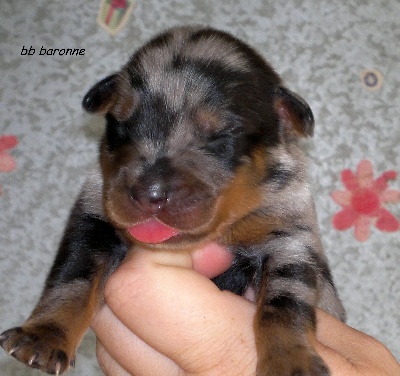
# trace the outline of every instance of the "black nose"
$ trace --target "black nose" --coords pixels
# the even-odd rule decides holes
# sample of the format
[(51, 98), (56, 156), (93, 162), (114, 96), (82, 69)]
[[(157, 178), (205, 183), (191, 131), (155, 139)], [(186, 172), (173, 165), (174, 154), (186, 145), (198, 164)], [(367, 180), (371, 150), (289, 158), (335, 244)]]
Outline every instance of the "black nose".
[(154, 205), (160, 208), (166, 204), (167, 200), (167, 195), (166, 190), (164, 184), (163, 184), (159, 182), (154, 182), (153, 184), (148, 187), (148, 193), (147, 191), (148, 200), (151, 205)]
[(164, 208), (168, 201), (168, 198), (166, 186), (162, 181), (154, 181), (144, 185), (138, 185), (131, 188), (131, 196), (140, 210), (147, 213), (151, 214), (155, 214)]

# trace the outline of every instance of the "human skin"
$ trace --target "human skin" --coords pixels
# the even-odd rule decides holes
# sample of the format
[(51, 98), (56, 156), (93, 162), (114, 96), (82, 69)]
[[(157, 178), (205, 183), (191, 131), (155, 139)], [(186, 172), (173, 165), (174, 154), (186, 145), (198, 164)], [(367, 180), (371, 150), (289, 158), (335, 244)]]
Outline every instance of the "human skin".
[[(109, 279), (105, 287), (105, 304), (93, 320), (92, 327), (97, 337), (97, 357), (105, 374), (111, 376), (141, 375), (164, 376), (189, 375), (193, 376), (254, 375), (257, 360), (253, 327), (255, 303), (226, 291), (221, 291), (208, 279), (218, 275), (229, 267), (232, 257), (226, 250), (215, 244), (210, 244), (192, 253), (139, 251), (129, 254), (119, 268)], [(400, 365), (385, 347), (378, 341), (344, 324), (325, 312), (317, 310), (317, 340), (314, 347), (330, 368), (332, 376), (393, 376), (400, 375)]]

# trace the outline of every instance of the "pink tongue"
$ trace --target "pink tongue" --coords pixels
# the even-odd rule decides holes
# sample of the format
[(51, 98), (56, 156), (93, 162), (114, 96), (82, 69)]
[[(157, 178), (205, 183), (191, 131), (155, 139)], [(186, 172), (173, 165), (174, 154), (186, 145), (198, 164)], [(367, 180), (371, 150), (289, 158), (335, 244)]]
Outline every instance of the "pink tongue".
[(166, 225), (155, 219), (150, 219), (150, 220), (128, 228), (128, 232), (136, 239), (144, 243), (150, 243), (154, 244), (161, 243), (166, 240), (167, 240), (173, 236), (178, 234), (177, 230), (171, 227)]

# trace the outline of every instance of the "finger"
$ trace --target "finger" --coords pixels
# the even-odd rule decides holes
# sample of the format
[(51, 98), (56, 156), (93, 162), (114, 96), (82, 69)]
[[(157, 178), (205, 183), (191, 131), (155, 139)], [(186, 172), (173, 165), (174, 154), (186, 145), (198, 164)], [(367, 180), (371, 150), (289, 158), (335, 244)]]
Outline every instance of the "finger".
[(98, 340), (96, 343), (96, 355), (100, 366), (103, 372), (107, 376), (129, 376), (130, 374), (117, 363), (106, 350)]
[(356, 371), (351, 363), (342, 355), (335, 350), (332, 349), (322, 343), (318, 341), (315, 344), (315, 349), (325, 362), (331, 372), (331, 376), (353, 376), (357, 375)]
[(222, 292), (208, 279), (190, 269), (160, 264), (159, 252), (139, 252), (129, 256), (127, 260), (110, 278), (105, 289), (105, 298), (111, 309), (126, 326), (146, 342), (150, 346), (163, 354), (187, 371), (200, 372), (206, 363), (209, 368), (213, 366), (212, 362), (226, 362), (232, 363), (239, 362), (235, 346), (241, 346), (240, 363), (248, 362), (247, 366), (255, 365), (255, 342), (253, 330), (254, 305), (242, 298), (226, 292)]
[(321, 310), (317, 310), (317, 318), (318, 322), (317, 327), (317, 339), (326, 346), (344, 355), (350, 353), (352, 357), (360, 356), (363, 357), (366, 350), (366, 345), (370, 346), (374, 343), (378, 343), (378, 341), (364, 333), (352, 328), (326, 312)]
[(227, 270), (230, 266), (232, 262), (233, 258), (233, 254), (225, 248), (215, 243), (210, 243), (192, 252), (191, 257), (192, 255), (193, 269), (201, 274), (209, 278), (213, 278), (221, 274)]
[(385, 375), (400, 374), (400, 366), (394, 357), (386, 347), (377, 340), (359, 331), (348, 326), (334, 317), (321, 310), (317, 310), (317, 338), (323, 347), (319, 346), (319, 350), (327, 363), (332, 362), (332, 367), (336, 366), (340, 375), (372, 374), (376, 375), (380, 374)]
[(106, 369), (109, 375), (115, 376), (133, 374), (137, 376), (143, 375), (166, 376), (179, 374), (179, 367), (172, 361), (152, 348), (135, 335), (120, 322), (114, 315), (107, 306), (103, 306), (96, 315), (95, 319), (93, 320), (92, 327), (96, 334), (98, 342), (97, 345), (97, 356), (102, 369)]

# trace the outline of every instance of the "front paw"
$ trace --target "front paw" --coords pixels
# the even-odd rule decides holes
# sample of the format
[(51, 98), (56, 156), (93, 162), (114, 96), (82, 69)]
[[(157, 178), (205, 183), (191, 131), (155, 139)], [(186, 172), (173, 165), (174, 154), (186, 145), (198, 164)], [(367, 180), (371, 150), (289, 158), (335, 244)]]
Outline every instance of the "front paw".
[(256, 376), (330, 376), (330, 372), (322, 359), (310, 349), (304, 346), (299, 345), (298, 347), (295, 347), (290, 350), (286, 349), (285, 350), (276, 348), (270, 351), (268, 357), (259, 360)]
[(7, 352), (18, 360), (30, 367), (39, 369), (44, 372), (59, 375), (70, 367), (74, 365), (75, 359), (74, 354), (70, 354), (66, 351), (64, 337), (59, 329), (45, 326), (33, 326), (31, 327), (20, 327), (9, 329), (0, 335), (0, 344), (4, 349)]

